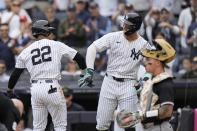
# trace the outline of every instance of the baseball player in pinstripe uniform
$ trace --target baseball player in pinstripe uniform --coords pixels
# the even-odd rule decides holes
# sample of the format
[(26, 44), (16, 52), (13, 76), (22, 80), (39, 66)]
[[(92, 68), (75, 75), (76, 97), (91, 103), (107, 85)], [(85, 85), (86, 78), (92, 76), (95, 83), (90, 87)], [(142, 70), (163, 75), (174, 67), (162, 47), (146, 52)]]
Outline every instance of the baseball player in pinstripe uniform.
[[(86, 62), (87, 68), (85, 72), (83, 77), (79, 81), (79, 86), (83, 87), (87, 85), (92, 82), (93, 73), (94, 69), (94, 64), (96, 53), (109, 49), (109, 57), (108, 61), (106, 74), (103, 81), (101, 89), (97, 111), (97, 116), (96, 118), (97, 122), (96, 129), (99, 131), (108, 131), (112, 120), (113, 120), (113, 116), (114, 112), (119, 104), (120, 111), (124, 109), (133, 112), (137, 111), (137, 106), (138, 100), (136, 90), (134, 87), (137, 77), (137, 72), (139, 68), (142, 58), (140, 50), (149, 46), (146, 40), (143, 39), (137, 32), (141, 26), (142, 20), (141, 16), (136, 13), (129, 13), (124, 16), (123, 22), (123, 31), (114, 32), (106, 35), (95, 41), (88, 47), (86, 57)], [(126, 129), (127, 131), (136, 129), (131, 129)]]
[(86, 67), (85, 59), (75, 50), (60, 42), (51, 40), (49, 39), (51, 33), (54, 28), (50, 26), (46, 20), (38, 20), (33, 24), (32, 29), (32, 34), (37, 40), (28, 47), (22, 51), (17, 60), (14, 71), (11, 75), (8, 85), (8, 91), (9, 93), (13, 92), (13, 89), (18, 79), (25, 68), (26, 68), (30, 74), (31, 78), (31, 101), (33, 112), (33, 131), (44, 131), (46, 127), (48, 111), (52, 117), (54, 127), (56, 131), (65, 131), (67, 124), (67, 111), (66, 104), (62, 90), (62, 89), (58, 82), (61, 78), (60, 70), (61, 64), (61, 60), (62, 56), (66, 56), (76, 61), (81, 69), (85, 69)]

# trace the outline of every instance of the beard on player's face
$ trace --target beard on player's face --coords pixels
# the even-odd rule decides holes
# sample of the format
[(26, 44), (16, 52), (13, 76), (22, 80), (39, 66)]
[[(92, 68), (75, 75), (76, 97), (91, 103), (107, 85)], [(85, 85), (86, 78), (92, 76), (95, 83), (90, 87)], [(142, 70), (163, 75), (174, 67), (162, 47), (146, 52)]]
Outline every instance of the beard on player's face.
[(128, 31), (129, 31), (129, 26), (127, 24), (123, 23), (122, 25), (123, 31), (124, 33)]
[(135, 33), (137, 31), (134, 31), (134, 27), (131, 25), (125, 24), (127, 23), (122, 23), (122, 25), (123, 31), (126, 36), (129, 36)]

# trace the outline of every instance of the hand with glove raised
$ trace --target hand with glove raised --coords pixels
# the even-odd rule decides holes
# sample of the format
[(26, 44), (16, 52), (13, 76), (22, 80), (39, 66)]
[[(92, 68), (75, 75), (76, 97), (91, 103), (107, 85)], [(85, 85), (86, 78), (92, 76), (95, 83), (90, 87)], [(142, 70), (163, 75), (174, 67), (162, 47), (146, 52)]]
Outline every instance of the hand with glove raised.
[(93, 78), (93, 74), (94, 70), (90, 68), (88, 68), (84, 70), (84, 72), (81, 76), (81, 77), (78, 82), (79, 87), (82, 87), (87, 86), (92, 87), (93, 85), (92, 84)]

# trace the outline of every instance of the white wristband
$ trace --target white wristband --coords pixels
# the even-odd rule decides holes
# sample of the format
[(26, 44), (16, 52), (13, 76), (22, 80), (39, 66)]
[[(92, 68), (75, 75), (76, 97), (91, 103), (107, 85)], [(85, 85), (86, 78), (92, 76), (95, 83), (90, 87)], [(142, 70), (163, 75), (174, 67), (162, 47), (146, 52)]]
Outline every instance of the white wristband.
[(158, 110), (151, 110), (153, 111), (148, 111), (145, 113), (145, 117), (148, 118), (154, 117), (158, 117), (159, 113)]

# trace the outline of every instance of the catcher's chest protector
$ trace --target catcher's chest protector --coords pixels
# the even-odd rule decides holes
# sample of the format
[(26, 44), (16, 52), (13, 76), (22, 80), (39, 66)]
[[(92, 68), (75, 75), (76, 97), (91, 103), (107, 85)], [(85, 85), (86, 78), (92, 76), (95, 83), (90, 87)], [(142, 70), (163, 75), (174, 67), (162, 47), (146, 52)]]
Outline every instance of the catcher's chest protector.
[[(145, 112), (149, 110), (152, 110), (159, 109), (160, 104), (156, 104), (156, 102), (157, 102), (159, 98), (157, 94), (154, 93), (152, 89), (154, 84), (164, 80), (170, 77), (171, 77), (167, 72), (163, 72), (165, 73), (162, 73), (152, 79), (152, 80), (150, 79), (145, 82), (142, 90), (140, 94), (140, 105), (142, 109), (143, 112)], [(148, 110), (147, 107), (150, 106), (150, 107)], [(151, 99), (153, 100), (150, 100)]]

